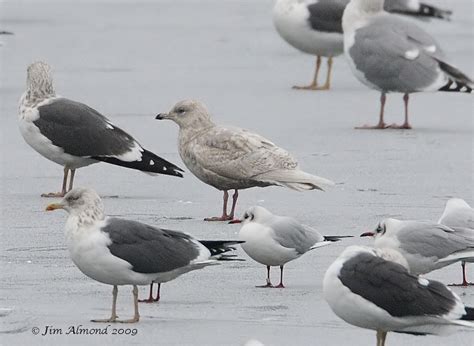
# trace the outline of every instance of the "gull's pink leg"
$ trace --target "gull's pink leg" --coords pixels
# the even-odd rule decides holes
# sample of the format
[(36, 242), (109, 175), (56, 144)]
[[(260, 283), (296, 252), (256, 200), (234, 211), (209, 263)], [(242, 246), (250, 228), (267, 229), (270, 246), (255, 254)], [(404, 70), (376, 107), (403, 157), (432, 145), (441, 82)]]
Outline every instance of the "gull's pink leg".
[(275, 288), (285, 288), (285, 286), (283, 284), (283, 265), (281, 265), (280, 268), (281, 271), (280, 276), (280, 281), (279, 285), (275, 286)]
[(358, 127), (355, 128), (357, 129), (385, 129), (388, 127), (386, 123), (385, 125), (384, 118), (384, 110), (386, 99), (386, 95), (383, 91), (381, 94), (380, 101), (381, 105), (379, 118), (379, 122), (377, 125), (373, 126), (365, 125)]
[(265, 285), (257, 286), (255, 287), (262, 288), (273, 288), (274, 286), (272, 284), (270, 280), (270, 266), (266, 266), (267, 268), (267, 276), (266, 283)]
[(412, 129), (412, 128), (409, 123), (408, 118), (408, 109), (409, 95), (410, 94), (406, 93), (403, 98), (404, 101), (405, 117), (404, 123), (401, 125), (399, 125), (393, 124), (388, 127), (395, 129)]
[(463, 262), (460, 264), (462, 265), (463, 277), (463, 282), (460, 284), (451, 284), (447, 286), (459, 286), (463, 287), (472, 286), (474, 285), (474, 283), (471, 283), (467, 281), (466, 268), (466, 264), (467, 263)]
[(213, 217), (205, 218), (204, 221), (228, 221), (233, 219), (228, 215), (227, 216), (227, 211), (228, 195), (228, 191), (226, 190), (224, 190), (223, 203), (223, 213), (221, 217)]
[(62, 188), (61, 192), (53, 193), (45, 193), (40, 196), (43, 197), (64, 197), (64, 196), (67, 192), (66, 188), (67, 186), (67, 179), (69, 171), (70, 170), (66, 167), (64, 167), (64, 171)]
[(153, 281), (150, 285), (149, 296), (147, 299), (143, 299), (137, 301), (139, 302), (150, 303), (152, 303), (154, 302), (153, 295)]

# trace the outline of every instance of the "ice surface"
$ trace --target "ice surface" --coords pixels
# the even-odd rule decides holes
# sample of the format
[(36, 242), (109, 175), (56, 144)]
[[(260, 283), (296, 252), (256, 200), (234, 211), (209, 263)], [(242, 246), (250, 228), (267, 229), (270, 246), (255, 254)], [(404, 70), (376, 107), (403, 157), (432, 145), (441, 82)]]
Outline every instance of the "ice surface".
[[(86, 336), (70, 335), (34, 336), (31, 328), (82, 326), (97, 327), (88, 320), (110, 315), (111, 287), (89, 280), (72, 264), (64, 244), (63, 229), (66, 216), (63, 212), (47, 213), (43, 210), (50, 201), (39, 197), (42, 192), (57, 191), (61, 186), (62, 168), (38, 155), (24, 142), (17, 128), (17, 102), (25, 86), (27, 64), (42, 59), (53, 65), (57, 93), (86, 103), (109, 116), (114, 123), (130, 132), (147, 148), (182, 166), (177, 151), (177, 125), (153, 120), (157, 113), (168, 110), (179, 99), (193, 97), (206, 102), (216, 122), (249, 128), (294, 153), (304, 170), (338, 182), (332, 191), (300, 193), (277, 187), (241, 191), (237, 213), (259, 203), (277, 214), (290, 215), (328, 235), (359, 234), (375, 226), (382, 217), (438, 220), (449, 197), (456, 196), (474, 203), (473, 156), (473, 97), (469, 95), (439, 94), (419, 94), (411, 96), (412, 131), (356, 131), (353, 126), (377, 121), (379, 95), (360, 84), (351, 74), (343, 57), (336, 59), (332, 92), (291, 91), (290, 85), (310, 82), (315, 60), (294, 50), (278, 37), (271, 23), (272, 1), (103, 1), (7, 1), (0, 3), (1, 29), (15, 32), (13, 36), (2, 36), (0, 86), (2, 202), (0, 254), (0, 345), (129, 344), (152, 344), (240, 345), (253, 338), (267, 345), (374, 345), (376, 333), (348, 325), (333, 314), (321, 296), (323, 272), (347, 244), (370, 244), (370, 239), (353, 238), (309, 253), (286, 266), (286, 289), (262, 290), (253, 286), (264, 283), (265, 268), (252, 261), (229, 263), (188, 274), (163, 286), (160, 304), (140, 306), (142, 318), (138, 325), (117, 327), (137, 328), (137, 336), (111, 335)], [(220, 214), (222, 193), (200, 182), (189, 173), (182, 180), (164, 176), (153, 177), (102, 163), (78, 170), (76, 186), (92, 186), (104, 197), (107, 213), (184, 231), (206, 239), (236, 238), (240, 226), (202, 222), (203, 217)], [(435, 36), (456, 65), (474, 77), (473, 14), (471, 0), (429, 0), (433, 3), (455, 11), (451, 22), (420, 23)], [(474, 334), (465, 332), (443, 338), (389, 334), (388, 345), (471, 345)], [(388, 95), (387, 122), (403, 122), (402, 95)], [(118, 313), (122, 319), (132, 315), (131, 287), (119, 288)], [(459, 263), (427, 275), (448, 283), (462, 280)], [(467, 305), (474, 305), (474, 289), (453, 288)], [(474, 281), (474, 265), (468, 265), (468, 276)], [(149, 287), (142, 287), (139, 295), (147, 296)]]

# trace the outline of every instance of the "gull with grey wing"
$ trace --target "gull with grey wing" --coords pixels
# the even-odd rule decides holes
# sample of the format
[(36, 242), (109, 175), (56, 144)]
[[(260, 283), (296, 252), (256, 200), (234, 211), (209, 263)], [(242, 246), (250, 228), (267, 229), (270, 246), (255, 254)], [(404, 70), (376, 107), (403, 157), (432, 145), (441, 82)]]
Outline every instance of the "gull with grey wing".
[[(27, 74), (27, 91), (21, 96), (19, 111), (19, 126), (22, 136), (29, 145), (44, 157), (64, 167), (63, 184), (60, 192), (43, 194), (42, 197), (63, 197), (67, 191), (72, 189), (76, 169), (101, 161), (120, 166), (138, 170), (148, 174), (161, 174), (182, 177), (180, 168), (145, 149), (130, 135), (116, 126), (107, 118), (95, 110), (84, 104), (61, 97), (55, 94), (50, 66), (42, 62), (35, 62), (28, 67)], [(70, 171), (69, 188), (66, 182)]]
[[(162, 283), (172, 280), (185, 273), (219, 263), (212, 256), (211, 251), (195, 238), (182, 232), (162, 229), (138, 222), (130, 220), (108, 217), (104, 214), (104, 208), (100, 198), (94, 190), (83, 188), (75, 188), (68, 192), (61, 202), (48, 205), (47, 210), (64, 209), (69, 213), (65, 228), (66, 240), (71, 258), (75, 265), (87, 276), (99, 282), (113, 286), (113, 297), (111, 318), (92, 320), (94, 322), (120, 322), (133, 323), (138, 322), (140, 317), (138, 307), (138, 285), (149, 285), (155, 282)], [(133, 285), (134, 317), (128, 320), (117, 320), (116, 307), (118, 289), (119, 285)]]

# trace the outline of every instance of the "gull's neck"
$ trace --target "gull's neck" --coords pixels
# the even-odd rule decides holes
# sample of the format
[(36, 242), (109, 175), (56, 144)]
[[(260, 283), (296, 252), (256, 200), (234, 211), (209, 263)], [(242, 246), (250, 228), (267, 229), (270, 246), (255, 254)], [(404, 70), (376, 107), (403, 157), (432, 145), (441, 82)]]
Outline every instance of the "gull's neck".
[(33, 107), (37, 105), (47, 99), (55, 97), (56, 95), (53, 84), (51, 76), (47, 76), (43, 78), (34, 79), (28, 78), (27, 83), (27, 88), (21, 99), (21, 104), (25, 106)]

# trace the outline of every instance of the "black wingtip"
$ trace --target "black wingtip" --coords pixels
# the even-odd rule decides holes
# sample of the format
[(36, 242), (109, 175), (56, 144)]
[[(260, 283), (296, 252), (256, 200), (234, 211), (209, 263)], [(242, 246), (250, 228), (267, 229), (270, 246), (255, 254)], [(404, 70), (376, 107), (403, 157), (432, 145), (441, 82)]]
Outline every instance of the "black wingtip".
[(461, 317), (461, 320), (474, 321), (474, 308), (469, 307), (465, 307), (466, 314)]
[(326, 241), (335, 242), (342, 240), (344, 238), (350, 238), (355, 237), (351, 235), (347, 235), (345, 236), (324, 236), (324, 240)]
[(145, 173), (158, 174), (168, 175), (182, 178), (184, 176), (179, 172), (185, 172), (181, 168), (149, 151), (144, 149), (142, 152), (142, 156), (140, 161), (124, 161), (119, 159), (115, 157), (107, 156), (95, 156), (90, 158), (123, 167), (139, 170)]

